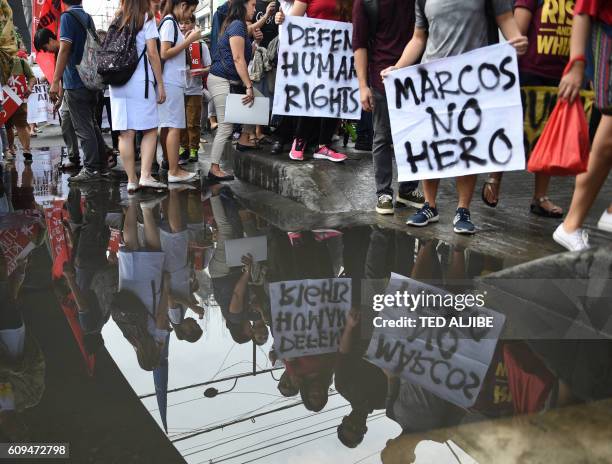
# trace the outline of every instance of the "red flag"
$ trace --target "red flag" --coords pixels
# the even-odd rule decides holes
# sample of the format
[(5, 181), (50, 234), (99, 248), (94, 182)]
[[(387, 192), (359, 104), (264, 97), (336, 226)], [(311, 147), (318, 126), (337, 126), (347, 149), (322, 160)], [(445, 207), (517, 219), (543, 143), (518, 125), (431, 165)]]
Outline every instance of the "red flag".
[[(50, 30), (59, 38), (59, 30), (60, 18), (62, 10), (62, 5), (61, 0), (32, 0), (33, 4), (32, 39), (33, 43), (35, 33), (38, 29), (45, 28)], [(40, 67), (43, 73), (49, 82), (52, 82), (55, 69), (55, 54), (42, 51), (37, 51), (36, 56), (36, 61)]]
[(0, 125), (3, 125), (15, 112), (21, 105), (23, 101), (9, 86), (5, 85), (4, 87), (0, 88), (0, 99), (2, 102), (3, 109), (0, 112)]

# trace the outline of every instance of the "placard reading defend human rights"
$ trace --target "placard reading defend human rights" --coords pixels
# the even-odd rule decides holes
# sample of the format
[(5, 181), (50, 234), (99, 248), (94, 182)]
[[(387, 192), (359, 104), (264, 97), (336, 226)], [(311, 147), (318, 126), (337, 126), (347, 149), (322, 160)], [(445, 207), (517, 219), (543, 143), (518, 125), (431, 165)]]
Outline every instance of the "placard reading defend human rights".
[(482, 48), (457, 56), (405, 68), (393, 72), (384, 80), (398, 171), (398, 180), (403, 181), (452, 177), (473, 174), (526, 169), (523, 139), (523, 120), (516, 53), (511, 45), (505, 43)]
[(316, 354), (332, 353), (337, 351), (346, 320), (346, 316), (351, 307), (351, 279), (345, 278), (326, 279), (276, 282), (269, 285), (272, 320), (272, 331), (274, 335), (274, 348), (280, 360)]
[(356, 73), (352, 48), (352, 24), (334, 21), (291, 16), (287, 16), (283, 24), (279, 39), (278, 63), (273, 108), (273, 114), (282, 115), (353, 119), (361, 119), (361, 106), (359, 98), (359, 88)]

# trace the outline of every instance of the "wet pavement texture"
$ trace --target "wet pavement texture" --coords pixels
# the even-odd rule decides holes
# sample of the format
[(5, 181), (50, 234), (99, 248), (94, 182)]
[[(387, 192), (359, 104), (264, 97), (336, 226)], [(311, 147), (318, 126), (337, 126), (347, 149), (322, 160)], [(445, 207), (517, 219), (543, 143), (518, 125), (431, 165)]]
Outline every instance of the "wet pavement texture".
[[(450, 219), (443, 215), (440, 226), (408, 231), (401, 221), (408, 211), (383, 220), (370, 211), (323, 213), (239, 180), (223, 185), (199, 182), (164, 193), (143, 192), (129, 197), (120, 171), (112, 181), (70, 188), (58, 165), (61, 151), (51, 137), (38, 139), (33, 164), (3, 164), (0, 227), (2, 254), (0, 329), (0, 441), (54, 441), (71, 443), (71, 462), (306, 463), (541, 463), (612, 462), (612, 352), (610, 312), (612, 261), (609, 235), (595, 233), (595, 248), (584, 253), (564, 253), (549, 239), (556, 222), (529, 216), (530, 181), (528, 175), (508, 175), (499, 209), (473, 208), (481, 229), (475, 238), (455, 237), (450, 231)], [(375, 317), (394, 318), (386, 311), (372, 312), (372, 294), (394, 287), (441, 295), (487, 294), (487, 312), (465, 312), (466, 316), (496, 315), (499, 331), (428, 331), (422, 348), (413, 348), (418, 334), (407, 329), (372, 328)], [(293, 351), (282, 344), (285, 334), (274, 289), (291, 280), (303, 299), (339, 311), (345, 299), (322, 288), (348, 286), (351, 310), (329, 324), (329, 348), (321, 333), (300, 335), (300, 324), (294, 325)], [(263, 242), (263, 259), (245, 267), (230, 258), (239, 238)], [(564, 206), (571, 193), (566, 180), (560, 181), (550, 194)], [(609, 199), (610, 181), (595, 207), (598, 213)], [(518, 220), (508, 221), (508, 211), (520, 211)], [(450, 198), (451, 184), (444, 191)]]

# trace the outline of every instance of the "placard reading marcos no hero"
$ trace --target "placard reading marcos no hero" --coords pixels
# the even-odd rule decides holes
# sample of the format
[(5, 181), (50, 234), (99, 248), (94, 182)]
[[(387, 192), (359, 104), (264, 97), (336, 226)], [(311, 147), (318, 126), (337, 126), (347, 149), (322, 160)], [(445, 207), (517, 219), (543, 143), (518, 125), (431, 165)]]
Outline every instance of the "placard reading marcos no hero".
[(352, 119), (360, 119), (361, 109), (359, 97), (359, 88), (356, 73), (352, 48), (352, 24), (334, 21), (288, 16), (283, 24), (279, 39), (278, 63), (273, 106), (273, 114), (284, 115)]
[(525, 169), (525, 158), (523, 141), (523, 120), (516, 53), (513, 47), (508, 44), (500, 44), (479, 49), (460, 55), (394, 71), (384, 80), (398, 171), (399, 181), (452, 177), (472, 174)]

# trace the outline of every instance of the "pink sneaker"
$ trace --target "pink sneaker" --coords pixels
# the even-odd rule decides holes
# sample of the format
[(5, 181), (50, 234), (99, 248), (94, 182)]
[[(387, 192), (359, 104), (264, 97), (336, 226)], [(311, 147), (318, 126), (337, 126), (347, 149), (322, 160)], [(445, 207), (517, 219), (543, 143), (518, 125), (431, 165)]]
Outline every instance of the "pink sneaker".
[(287, 232), (288, 237), (292, 246), (298, 246), (302, 244), (302, 236), (301, 232)]
[(289, 155), (290, 159), (298, 161), (304, 161), (304, 155), (305, 143), (303, 139), (296, 138), (293, 143)]
[(327, 146), (324, 146), (317, 151), (314, 155), (314, 159), (325, 159), (334, 162), (344, 162), (348, 157), (344, 154), (336, 152)]

